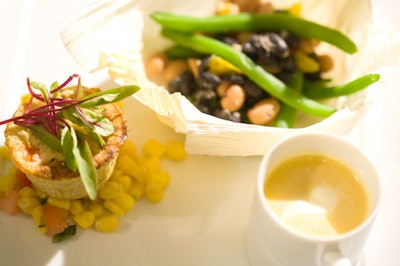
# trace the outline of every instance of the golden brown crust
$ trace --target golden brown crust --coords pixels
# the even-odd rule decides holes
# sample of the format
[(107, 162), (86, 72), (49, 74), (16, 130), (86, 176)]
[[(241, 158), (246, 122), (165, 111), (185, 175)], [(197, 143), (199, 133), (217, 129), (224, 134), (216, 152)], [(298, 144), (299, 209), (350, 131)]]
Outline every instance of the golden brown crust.
[[(66, 167), (64, 155), (51, 149), (26, 129), (13, 123), (9, 123), (5, 129), (6, 144), (9, 149), (11, 158), (17, 167), (27, 175), (33, 183), (45, 192), (52, 196), (60, 198), (79, 198), (87, 195), (84, 189), (78, 173), (72, 171)], [(128, 130), (127, 123), (119, 107), (115, 104), (100, 105), (101, 111), (113, 124), (115, 128), (114, 133), (105, 140), (106, 144), (101, 150), (93, 151), (93, 161), (98, 175), (99, 187), (107, 180), (112, 173), (119, 150), (128, 136)], [(23, 113), (26, 107), (21, 105), (15, 115)], [(94, 92), (94, 89), (84, 89), (87, 94)]]

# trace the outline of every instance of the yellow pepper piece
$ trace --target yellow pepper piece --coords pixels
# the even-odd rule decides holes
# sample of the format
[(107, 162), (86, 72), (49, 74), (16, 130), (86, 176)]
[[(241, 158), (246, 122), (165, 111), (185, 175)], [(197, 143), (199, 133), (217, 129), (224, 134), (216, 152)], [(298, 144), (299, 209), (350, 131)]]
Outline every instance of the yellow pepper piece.
[(212, 55), (210, 58), (208, 66), (209, 66), (209, 71), (217, 75), (225, 74), (229, 74), (242, 73), (240, 69), (233, 65), (231, 63), (220, 57), (215, 55)]
[(19, 193), (22, 197), (26, 197), (39, 198), (39, 197), (35, 190), (32, 188), (28, 186), (25, 186), (25, 187), (20, 190), (19, 189)]
[(311, 57), (306, 54), (305, 53), (300, 51), (296, 51), (296, 52), (294, 55), (294, 57), (298, 67), (302, 72), (307, 73), (314, 73), (319, 71), (319, 63)]
[(293, 16), (300, 17), (301, 13), (301, 4), (299, 3), (295, 3), (297, 4), (293, 4), (288, 10), (289, 13)]
[(18, 201), (18, 206), (24, 213), (28, 215), (32, 215), (32, 210), (36, 207), (41, 206), (41, 204), (38, 198), (36, 197), (28, 197), (22, 196)]

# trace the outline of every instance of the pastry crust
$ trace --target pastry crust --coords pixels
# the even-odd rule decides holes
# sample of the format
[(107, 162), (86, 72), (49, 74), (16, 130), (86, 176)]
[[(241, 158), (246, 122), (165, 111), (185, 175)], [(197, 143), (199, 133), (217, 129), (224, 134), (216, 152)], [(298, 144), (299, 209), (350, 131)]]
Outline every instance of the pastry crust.
[[(5, 132), (6, 144), (9, 149), (12, 160), (19, 169), (26, 174), (33, 184), (35, 186), (50, 196), (62, 199), (76, 199), (88, 196), (86, 192), (78, 172), (73, 172), (66, 166), (64, 154), (53, 150), (41, 141), (27, 129), (10, 122), (6, 128)], [(127, 123), (119, 107), (115, 104), (107, 104), (99, 106), (98, 112), (103, 112), (105, 117), (109, 119), (113, 124), (115, 128), (114, 133), (105, 139), (105, 146), (100, 150), (92, 150), (93, 156), (93, 161), (96, 171), (99, 188), (108, 180), (112, 173), (114, 168), (120, 147), (122, 146), (128, 135), (128, 130)], [(67, 97), (76, 90), (76, 86), (63, 89), (63, 97)], [(21, 104), (14, 116), (22, 114), (25, 111), (26, 105)], [(84, 93), (89, 94), (100, 90), (84, 88)]]

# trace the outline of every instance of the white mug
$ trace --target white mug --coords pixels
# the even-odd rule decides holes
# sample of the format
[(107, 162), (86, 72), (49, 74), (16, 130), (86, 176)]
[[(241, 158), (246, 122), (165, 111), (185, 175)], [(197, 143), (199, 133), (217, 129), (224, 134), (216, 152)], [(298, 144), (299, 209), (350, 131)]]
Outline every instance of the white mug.
[[(255, 193), (251, 207), (249, 220), (246, 235), (246, 251), (251, 265), (256, 266), (260, 265), (277, 266), (283, 265), (288, 266), (292, 265), (299, 266), (337, 266), (358, 265), (361, 261), (363, 248), (374, 220), (376, 216), (380, 199), (380, 183), (378, 174), (376, 169), (363, 151), (343, 138), (334, 135), (323, 133), (304, 133), (286, 139), (272, 147), (269, 152), (263, 158), (259, 168)], [(299, 154), (318, 153), (341, 162), (362, 177), (369, 199), (369, 212), (367, 217), (361, 225), (348, 232), (333, 236), (323, 236), (309, 235), (295, 230), (283, 222), (272, 209), (267, 200), (264, 193), (264, 187), (269, 169), (289, 156)]]

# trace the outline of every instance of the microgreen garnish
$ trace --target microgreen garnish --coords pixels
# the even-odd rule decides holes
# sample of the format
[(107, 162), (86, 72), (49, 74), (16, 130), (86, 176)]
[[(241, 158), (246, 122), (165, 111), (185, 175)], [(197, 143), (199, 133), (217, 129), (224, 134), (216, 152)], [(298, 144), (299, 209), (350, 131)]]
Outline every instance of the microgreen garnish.
[[(42, 83), (31, 81), (27, 77), (27, 86), (31, 97), (23, 114), (0, 122), (0, 125), (12, 122), (20, 126), (27, 128), (45, 144), (55, 151), (64, 153), (67, 167), (74, 171), (78, 171), (89, 197), (94, 200), (97, 195), (97, 179), (93, 161), (92, 153), (88, 143), (88, 139), (92, 140), (102, 148), (105, 144), (104, 138), (111, 135), (114, 131), (114, 127), (111, 121), (107, 118), (103, 116), (101, 112), (95, 112), (98, 106), (119, 101), (131, 95), (140, 89), (138, 86), (124, 86), (94, 93), (89, 95), (84, 96), (81, 84), (81, 77), (77, 74), (73, 74), (64, 82), (60, 86), (56, 81), (51, 85), (49, 89)], [(77, 79), (76, 92), (74, 96), (67, 99), (61, 97), (60, 91), (75, 79)], [(34, 100), (39, 101), (40, 107), (33, 107)]]

